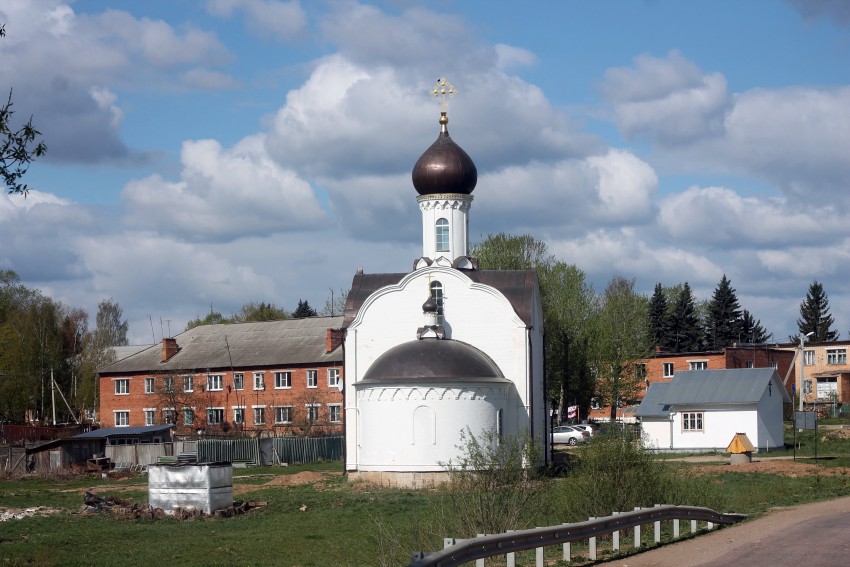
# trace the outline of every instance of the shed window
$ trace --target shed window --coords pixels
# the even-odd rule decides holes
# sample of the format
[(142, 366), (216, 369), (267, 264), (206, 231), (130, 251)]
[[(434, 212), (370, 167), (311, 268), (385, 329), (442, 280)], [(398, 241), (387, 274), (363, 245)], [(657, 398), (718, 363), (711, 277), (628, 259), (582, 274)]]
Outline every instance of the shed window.
[(703, 431), (703, 412), (686, 412), (682, 414), (682, 419), (683, 431)]

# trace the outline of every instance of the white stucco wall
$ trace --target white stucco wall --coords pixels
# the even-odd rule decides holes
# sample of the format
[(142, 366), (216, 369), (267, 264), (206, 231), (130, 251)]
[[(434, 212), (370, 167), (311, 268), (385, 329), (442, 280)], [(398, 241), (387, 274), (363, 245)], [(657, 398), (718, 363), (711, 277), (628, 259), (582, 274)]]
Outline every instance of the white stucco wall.
[(509, 385), (466, 385), (460, 386), (438, 386), (434, 387), (365, 385), (357, 391), (360, 425), (357, 461), (359, 471), (440, 471), (445, 469), (441, 464), (456, 460), (460, 452), (458, 448), (460, 432), (468, 427), (472, 435), (477, 437), (485, 431), (497, 429), (506, 401), (510, 398)]
[(642, 418), (641, 422), (642, 440), (644, 446), (650, 449), (667, 450), (671, 449), (671, 423), (669, 419), (653, 418)]
[[(753, 445), (758, 447), (758, 428), (755, 404), (733, 406), (708, 406), (680, 407), (670, 408), (673, 415), (673, 445), (675, 450), (704, 450), (708, 449), (725, 450), (736, 433), (745, 432)], [(683, 419), (682, 414), (688, 412), (703, 412), (703, 431), (685, 431), (682, 424)]]
[[(449, 268), (432, 267), (420, 269), (408, 275), (398, 284), (378, 290), (364, 302), (356, 318), (348, 327), (345, 342), (346, 470), (357, 470), (367, 455), (372, 463), (392, 458), (391, 453), (379, 457), (377, 448), (369, 446), (372, 428), (369, 415), (381, 415), (376, 420), (385, 431), (398, 423), (397, 410), (403, 413), (414, 409), (410, 406), (404, 410), (370, 406), (364, 400), (362, 408), (357, 385), (377, 358), (391, 348), (415, 338), (416, 329), (424, 324), (421, 307), (429, 295), (430, 283), (437, 280), (443, 285), (444, 305), (443, 325), (449, 339), (462, 341), (474, 346), (489, 356), (512, 384), (503, 406), (503, 432), (510, 435), (526, 429), (545, 442), (546, 421), (545, 400), (542, 383), (543, 371), (542, 309), (537, 296), (533, 298), (535, 306), (532, 328), (530, 333), (524, 321), (515, 313), (511, 304), (499, 291), (488, 286), (474, 283), (460, 271)], [(494, 423), (487, 411), (478, 408), (475, 419), (470, 419), (460, 412), (455, 421), (445, 421), (445, 431), (454, 430), (455, 437), (467, 424)], [(433, 459), (425, 463), (426, 453), (422, 455), (422, 466), (434, 467), (438, 455), (444, 455), (458, 443), (457, 438), (440, 437), (441, 448), (432, 453)], [(440, 404), (438, 416), (448, 410)], [(529, 389), (531, 380), (536, 385)]]

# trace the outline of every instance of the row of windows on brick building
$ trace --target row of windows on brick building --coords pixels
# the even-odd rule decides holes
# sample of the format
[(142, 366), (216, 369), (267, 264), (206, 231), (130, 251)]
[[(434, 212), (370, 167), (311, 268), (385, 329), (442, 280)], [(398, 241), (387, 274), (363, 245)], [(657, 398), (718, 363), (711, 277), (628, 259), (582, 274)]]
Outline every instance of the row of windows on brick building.
[[(270, 408), (264, 405), (250, 407), (253, 416), (252, 425), (263, 427), (270, 425), (281, 426), (293, 425), (298, 421), (304, 421), (309, 424), (319, 424), (325, 422), (331, 424), (341, 424), (342, 408), (341, 403), (327, 403), (324, 412), (322, 404), (316, 403), (304, 404), (303, 420), (297, 420), (295, 414), (296, 406), (290, 405), (274, 406)], [(206, 407), (206, 425), (220, 425), (225, 423), (225, 407)], [(246, 426), (245, 415), (246, 406), (233, 406), (232, 411), (232, 424)], [(113, 410), (115, 426), (126, 426), (130, 424), (130, 410)], [(195, 408), (182, 408), (182, 425), (191, 426), (196, 424)], [(174, 408), (161, 409), (161, 421), (167, 424), (176, 424), (177, 412)], [(156, 425), (158, 409), (154, 408), (143, 408), (145, 425)], [(272, 415), (274, 419), (272, 423), (267, 422), (268, 415)]]
[[(271, 373), (273, 377), (273, 389), (292, 389), (292, 371), (276, 371)], [(207, 374), (205, 380), (205, 391), (223, 391), (224, 374)], [(114, 394), (119, 395), (130, 395), (130, 378), (116, 378), (114, 382)], [(266, 372), (252, 372), (253, 390), (261, 391), (266, 389)], [(330, 367), (327, 371), (327, 384), (329, 388), (338, 388), (340, 379), (340, 369)], [(194, 392), (196, 387), (194, 375), (184, 375), (177, 378), (182, 381), (182, 390), (186, 393)], [(318, 370), (306, 370), (306, 387), (311, 389), (319, 387)], [(144, 394), (157, 394), (156, 377), (144, 377)], [(233, 390), (241, 390), (245, 389), (245, 373), (235, 372), (233, 376)], [(166, 392), (174, 392), (174, 376), (164, 376), (162, 380), (162, 390)]]

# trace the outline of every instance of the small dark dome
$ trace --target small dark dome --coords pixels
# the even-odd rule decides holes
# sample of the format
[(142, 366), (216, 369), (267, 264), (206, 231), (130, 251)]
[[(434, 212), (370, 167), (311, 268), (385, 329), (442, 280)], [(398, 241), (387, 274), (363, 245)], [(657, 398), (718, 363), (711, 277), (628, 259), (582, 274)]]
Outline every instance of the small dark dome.
[(437, 303), (433, 298), (434, 297), (429, 297), (423, 305), (422, 307), (423, 313), (437, 313), (439, 307)]
[(360, 383), (391, 383), (408, 382), (419, 383), (450, 382), (507, 382), (495, 362), (480, 350), (466, 343), (454, 340), (423, 339), (410, 341), (392, 348), (380, 356), (367, 371)]
[(441, 131), (437, 139), (421, 156), (416, 163), (412, 171), (412, 179), (415, 188), (420, 195), (428, 195), (446, 193), (471, 194), (477, 183), (477, 170), (474, 163), (467, 153), (450, 138), (447, 128), (448, 121), (444, 112), (440, 119)]

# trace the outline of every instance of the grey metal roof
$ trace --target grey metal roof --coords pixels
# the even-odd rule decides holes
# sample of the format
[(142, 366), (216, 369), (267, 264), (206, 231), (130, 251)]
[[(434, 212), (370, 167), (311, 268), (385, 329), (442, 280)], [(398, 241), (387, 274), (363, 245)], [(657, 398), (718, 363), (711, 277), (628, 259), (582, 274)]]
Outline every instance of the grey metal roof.
[(103, 439), (114, 436), (129, 437), (134, 437), (168, 432), (175, 425), (159, 425), (157, 426), (145, 426), (123, 427), (107, 428), (99, 429), (74, 436), (72, 439)]
[(668, 382), (658, 382), (650, 384), (648, 389), (636, 412), (637, 417), (656, 417), (665, 418), (669, 416), (669, 405), (662, 402), (662, 398), (666, 395), (667, 391), (671, 384)]
[[(528, 325), (532, 324), (533, 306), (532, 300), (534, 291), (538, 284), (538, 278), (535, 270), (460, 270), (474, 282), (484, 284), (499, 290), (510, 302), (517, 315)], [(362, 305), (369, 296), (380, 288), (397, 283), (409, 274), (405, 273), (364, 274), (358, 272), (354, 277), (347, 301), (345, 311), (344, 326), (348, 326), (353, 321)]]
[(162, 344), (154, 345), (136, 354), (110, 364), (100, 369), (99, 374), (121, 374), (134, 372), (201, 371), (208, 369), (220, 369), (342, 362), (343, 358), (342, 348), (338, 347), (330, 353), (326, 352), (327, 329), (340, 329), (343, 322), (343, 317), (315, 317), (266, 322), (208, 325), (196, 327), (176, 336), (179, 351), (166, 362), (162, 362)]
[(151, 347), (153, 345), (129, 345), (125, 346), (117, 346), (111, 347), (114, 355), (113, 361), (118, 361), (141, 352), (141, 351)]
[(676, 373), (665, 395), (658, 401), (671, 405), (745, 404), (758, 402), (771, 381), (775, 378), (773, 389), (778, 390), (777, 395), (784, 395), (785, 401), (790, 402), (790, 398), (782, 383), (776, 370), (772, 368), (747, 368), (745, 369), (707, 370), (681, 371)]
[(428, 338), (403, 343), (392, 348), (376, 359), (366, 372), (363, 379), (356, 384), (395, 383), (413, 382), (418, 383), (451, 382), (509, 382), (492, 359), (480, 350), (464, 342), (455, 340)]

